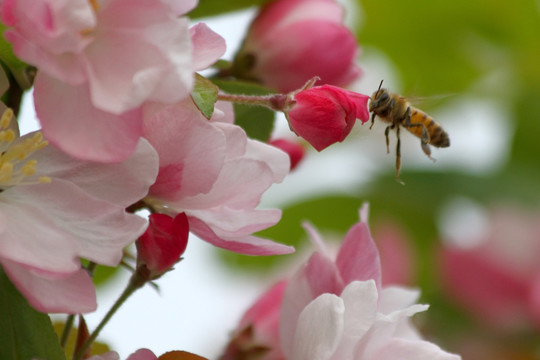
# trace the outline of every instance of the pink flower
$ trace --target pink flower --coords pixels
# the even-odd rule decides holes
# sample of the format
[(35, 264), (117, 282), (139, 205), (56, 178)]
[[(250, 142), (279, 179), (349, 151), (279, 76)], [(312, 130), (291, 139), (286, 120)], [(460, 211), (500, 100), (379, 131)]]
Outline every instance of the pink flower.
[[(142, 132), (142, 117), (138, 106), (149, 100), (172, 103), (189, 96), (193, 83), (193, 72), (203, 65), (208, 67), (209, 59), (224, 51), (224, 40), (203, 26), (197, 26), (192, 30), (188, 30), (188, 20), (177, 16), (195, 5), (194, 1), (175, 4), (169, 0), (122, 0), (100, 1), (74, 0), (7, 0), (2, 2), (2, 19), (10, 28), (5, 33), (6, 38), (12, 43), (16, 54), (25, 61), (36, 66), (40, 70), (35, 81), (35, 95), (36, 111), (43, 127), (43, 133), (55, 146), (80, 159), (114, 163), (126, 158), (134, 151)], [(197, 44), (192, 46), (192, 37)]]
[[(240, 333), (251, 328), (249, 341), (233, 342), (226, 351), (242, 349), (233, 346), (249, 344), (252, 348), (267, 349), (261, 358), (266, 360), (293, 359), (319, 359), (324, 360), (367, 359), (424, 359), (457, 360), (461, 357), (445, 352), (435, 345), (422, 339), (408, 320), (415, 313), (428, 309), (426, 305), (415, 304), (419, 292), (396, 287), (380, 288), (381, 272), (378, 253), (366, 223), (362, 220), (350, 229), (335, 259), (329, 256), (320, 237), (312, 227), (306, 226), (310, 236), (319, 249), (309, 260), (288, 282), (284, 293), (282, 289), (285, 285), (279, 284), (261, 297), (242, 319)], [(274, 319), (279, 310), (280, 314), (279, 322)], [(360, 215), (365, 219), (367, 210)]]
[(74, 313), (94, 311), (96, 306), (94, 289), (90, 277), (81, 267), (79, 258), (110, 266), (116, 266), (121, 259), (124, 247), (135, 240), (145, 229), (146, 221), (138, 216), (126, 213), (125, 208), (143, 197), (157, 175), (157, 155), (148, 142), (141, 140), (134, 154), (124, 162), (112, 165), (92, 163), (72, 159), (45, 142), (40, 133), (32, 133), (10, 142), (5, 136), (0, 144), (2, 164), (0, 178), (0, 262), (13, 283), (36, 309), (43, 312), (63, 312)]
[(177, 262), (186, 249), (189, 231), (188, 219), (184, 213), (180, 213), (173, 218), (164, 214), (151, 214), (149, 217), (149, 225), (144, 234), (136, 240), (137, 252), (137, 260), (138, 266), (145, 266), (150, 273), (150, 278), (156, 278), (160, 276)]
[(415, 257), (414, 251), (403, 230), (395, 224), (390, 222), (382, 223), (375, 229), (376, 237), (376, 242), (381, 258), (381, 266), (384, 270), (381, 283), (385, 286), (390, 285), (412, 285), (415, 281)]
[(243, 46), (235, 60), (235, 65), (240, 76), (254, 78), (266, 85), (282, 92), (287, 92), (300, 88), (307, 80), (319, 75), (323, 84), (330, 84), (338, 86), (346, 86), (360, 76), (361, 72), (354, 62), (360, 52), (353, 34), (343, 24), (343, 8), (332, 0), (279, 0), (270, 3), (264, 7), (252, 24)]
[(499, 330), (516, 330), (528, 328), (531, 324), (540, 325), (540, 294), (538, 290), (540, 282), (540, 264), (536, 255), (540, 252), (539, 222), (540, 214), (527, 212), (516, 208), (500, 208), (492, 211), (488, 229), (482, 237), (473, 240), (475, 245), (466, 247), (455, 244), (446, 246), (441, 253), (441, 270), (446, 292), (454, 300), (469, 311), (476, 318)]
[(305, 155), (305, 149), (300, 143), (290, 140), (282, 138), (272, 140), (269, 144), (278, 148), (285, 152), (289, 155), (291, 164), (290, 169), (291, 171), (296, 168), (301, 161)]
[(350, 132), (357, 118), (363, 123), (369, 120), (369, 113), (367, 108), (368, 96), (359, 94), (329, 85), (325, 85), (306, 89), (294, 94), (292, 108), (286, 113), (290, 126), (295, 133), (309, 142), (316, 150), (320, 151), (334, 143), (343, 141)]
[(160, 157), (160, 170), (156, 182), (151, 188), (146, 201), (161, 212), (176, 214), (184, 211), (188, 217), (190, 230), (202, 239), (216, 246), (240, 253), (258, 255), (290, 253), (291, 247), (250, 235), (273, 225), (281, 218), (280, 209), (262, 210), (256, 208), (263, 193), (274, 183), (281, 182), (289, 170), (289, 160), (286, 154), (272, 146), (248, 139), (244, 131), (232, 123), (232, 105), (219, 103), (213, 118), (209, 122), (200, 112), (190, 99), (167, 107), (153, 103), (145, 106), (145, 136), (156, 149)]

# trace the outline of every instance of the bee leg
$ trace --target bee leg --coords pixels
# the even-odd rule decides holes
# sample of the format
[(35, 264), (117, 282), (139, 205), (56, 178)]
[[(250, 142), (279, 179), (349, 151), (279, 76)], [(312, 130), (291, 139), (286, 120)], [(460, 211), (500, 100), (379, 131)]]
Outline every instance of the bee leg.
[(430, 136), (425, 125), (422, 123), (412, 123), (410, 122), (411, 118), (411, 109), (410, 106), (407, 110), (405, 117), (404, 125), (408, 128), (416, 127), (420, 126), (422, 129), (421, 144), (421, 148), (428, 158), (435, 162), (437, 160), (432, 157), (431, 156), (431, 149), (429, 145), (430, 141)]
[(387, 150), (387, 154), (390, 153), (389, 146), (389, 132), (392, 127), (393, 129), (393, 125), (388, 125), (385, 130), (385, 134)]
[(370, 124), (369, 130), (371, 130), (374, 124), (376, 114), (374, 113), (373, 112), (371, 119), (371, 126)]
[(400, 180), (399, 175), (401, 167), (401, 149), (400, 132), (400, 128), (398, 125), (396, 128), (397, 143), (396, 148), (396, 181), (403, 185), (404, 185), (404, 182)]

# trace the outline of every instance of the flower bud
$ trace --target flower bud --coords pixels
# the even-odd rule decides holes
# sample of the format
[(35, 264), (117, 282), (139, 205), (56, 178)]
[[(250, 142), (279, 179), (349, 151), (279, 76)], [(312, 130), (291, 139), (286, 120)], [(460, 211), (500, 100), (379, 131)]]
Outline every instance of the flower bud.
[(289, 155), (290, 161), (290, 170), (293, 170), (298, 165), (305, 155), (305, 148), (299, 143), (288, 139), (280, 138), (272, 140), (269, 144), (283, 151)]
[(144, 234), (140, 236), (136, 243), (138, 254), (137, 262), (139, 267), (144, 265), (150, 271), (150, 278), (155, 279), (171, 268), (180, 258), (187, 246), (187, 242), (189, 233), (189, 226), (187, 217), (185, 213), (180, 213), (174, 218), (164, 214), (151, 214), (149, 217), (149, 225)]
[(342, 142), (350, 132), (357, 118), (365, 123), (369, 118), (369, 113), (367, 108), (368, 96), (356, 93), (329, 85), (325, 85), (306, 89), (294, 95), (292, 107), (286, 113), (289, 124), (292, 130), (311, 144), (316, 150), (320, 151), (336, 142)]
[(254, 79), (281, 92), (289, 92), (302, 86), (309, 79), (318, 75), (321, 79), (320, 84), (330, 84), (338, 86), (346, 86), (360, 76), (361, 72), (354, 62), (359, 52), (358, 45), (351, 31), (343, 25), (343, 8), (333, 0), (277, 0), (263, 7), (251, 26), (246, 39), (234, 62), (235, 75), (243, 78)]

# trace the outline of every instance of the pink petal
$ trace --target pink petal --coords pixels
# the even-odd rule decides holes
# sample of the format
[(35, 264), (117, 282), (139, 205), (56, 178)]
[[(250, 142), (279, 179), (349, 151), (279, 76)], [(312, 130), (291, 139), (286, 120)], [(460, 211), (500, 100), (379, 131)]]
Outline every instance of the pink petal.
[(121, 113), (139, 106), (146, 100), (153, 100), (171, 104), (187, 97), (193, 85), (193, 74), (190, 37), (187, 18), (177, 18), (168, 5), (158, 1), (150, 2), (143, 0), (117, 0), (109, 3), (98, 13), (99, 29), (93, 42), (85, 49), (88, 65), (87, 69), (93, 103), (99, 108), (116, 114)]
[(260, 297), (256, 301), (243, 316), (238, 327), (240, 329), (252, 325), (256, 332), (256, 338), (260, 341), (271, 346), (279, 348), (279, 329), (281, 306), (286, 286), (286, 281), (280, 281)]
[(139, 349), (128, 357), (127, 360), (157, 360), (157, 358), (155, 354), (151, 351), (147, 349)]
[(190, 28), (191, 39), (193, 48), (193, 54), (194, 70), (199, 71), (205, 69), (216, 62), (226, 52), (226, 46), (225, 39), (213, 31), (204, 23), (199, 23)]
[(93, 284), (91, 279), (86, 270), (80, 269), (70, 274), (65, 274), (60, 278), (51, 279), (37, 275), (32, 269), (12, 261), (5, 259), (1, 259), (2, 266), (14, 284), (36, 310), (46, 313), (68, 313), (72, 314), (81, 313), (85, 313), (93, 311), (97, 308), (96, 298)]
[(327, 257), (317, 252), (316, 252), (310, 258), (306, 266), (306, 276), (311, 288), (312, 296), (316, 297), (325, 293), (329, 293), (337, 295), (340, 295), (345, 285), (334, 262)]
[(37, 173), (51, 177), (65, 180), (73, 183), (90, 195), (126, 207), (136, 202), (146, 195), (150, 186), (155, 180), (158, 168), (158, 157), (156, 152), (146, 140), (141, 139), (138, 143), (134, 153), (126, 160), (121, 163), (108, 164), (80, 161), (72, 158), (52, 146), (47, 146), (36, 153), (37, 167)]
[(164, 198), (172, 201), (210, 191), (223, 166), (225, 155), (226, 139), (222, 131), (206, 120), (190, 99), (171, 106), (161, 107), (156, 104), (147, 104), (144, 108), (144, 135), (157, 151), (160, 158), (160, 170), (158, 178), (150, 191), (150, 195), (160, 198)]
[(336, 264), (346, 285), (355, 280), (367, 280), (371, 279), (375, 280), (378, 290), (381, 286), (381, 269), (378, 251), (372, 238), (368, 227), (366, 223), (357, 223), (347, 233), (336, 259)]
[(1, 193), (0, 208), (0, 252), (2, 256), (26, 265), (45, 270), (56, 272), (73, 272), (79, 269), (78, 257), (82, 257), (98, 263), (112, 266), (117, 265), (122, 256), (122, 249), (137, 238), (145, 229), (146, 221), (139, 216), (125, 213), (124, 207), (91, 197), (74, 184), (56, 178), (52, 183), (12, 187)]
[(142, 132), (142, 118), (140, 110), (134, 110), (118, 116), (98, 109), (91, 104), (88, 89), (85, 85), (74, 87), (40, 73), (36, 76), (34, 95), (36, 111), (42, 125), (44, 136), (53, 144), (69, 154), (79, 159), (103, 162), (119, 162), (130, 156), (134, 151)]
[(294, 248), (293, 247), (277, 243), (270, 240), (252, 236), (244, 236), (240, 237), (236, 236), (230, 239), (218, 237), (205, 223), (198, 219), (191, 217), (189, 219), (191, 231), (202, 239), (218, 247), (241, 254), (252, 255), (271, 255), (286, 254), (294, 252)]
[(338, 346), (343, 334), (344, 322), (344, 314), (345, 310), (343, 302), (339, 297), (329, 294), (323, 294), (306, 306), (298, 318), (298, 323), (294, 337), (294, 345), (292, 350), (292, 354), (284, 351), (285, 354), (290, 356), (289, 358), (297, 360), (325, 360), (330, 359)]

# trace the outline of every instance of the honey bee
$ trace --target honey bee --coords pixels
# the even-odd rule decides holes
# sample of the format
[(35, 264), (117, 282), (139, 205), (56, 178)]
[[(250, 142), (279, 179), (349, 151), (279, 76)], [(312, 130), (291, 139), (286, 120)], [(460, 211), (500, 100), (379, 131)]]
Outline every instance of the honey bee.
[(381, 88), (383, 81), (381, 81), (378, 90), (373, 93), (369, 105), (369, 110), (372, 114), (370, 130), (373, 126), (375, 118), (377, 115), (381, 120), (390, 124), (386, 127), (385, 132), (387, 151), (389, 154), (389, 131), (395, 128), (397, 137), (396, 154), (396, 180), (400, 182), (399, 178), (399, 174), (401, 166), (401, 158), (400, 127), (403, 127), (411, 133), (420, 138), (422, 151), (432, 160), (435, 161), (431, 156), (431, 149), (429, 145), (437, 147), (450, 147), (450, 142), (449, 137), (446, 131), (428, 115), (422, 111), (411, 106), (405, 98), (395, 93), (390, 93), (386, 88)]

